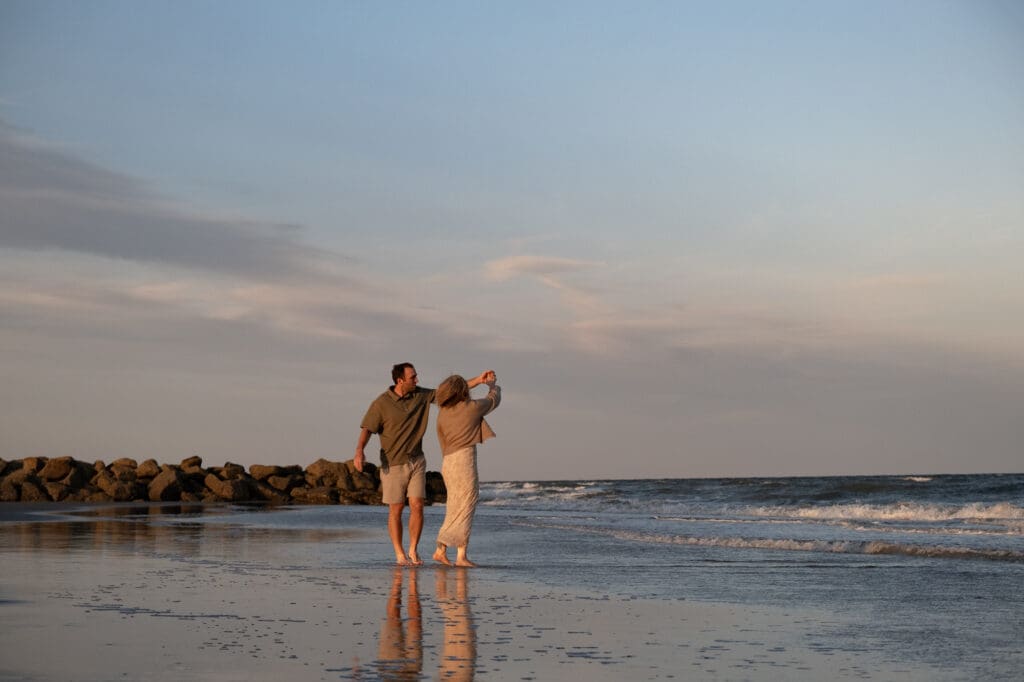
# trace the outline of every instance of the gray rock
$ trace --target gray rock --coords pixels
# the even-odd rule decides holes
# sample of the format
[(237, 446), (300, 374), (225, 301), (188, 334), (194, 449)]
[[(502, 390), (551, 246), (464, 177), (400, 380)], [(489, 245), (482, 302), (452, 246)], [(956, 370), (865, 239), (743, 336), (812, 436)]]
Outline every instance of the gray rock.
[(354, 492), (363, 491), (371, 491), (376, 490), (379, 486), (379, 481), (375, 479), (372, 475), (364, 471), (365, 472), (356, 472), (352, 475), (351, 486), (350, 490)]
[(130, 467), (122, 464), (112, 463), (107, 470), (118, 480), (124, 482), (133, 482), (137, 480), (137, 472), (135, 467)]
[(245, 475), (245, 469), (243, 466), (228, 462), (220, 470), (219, 477), (225, 480), (231, 480), (238, 479)]
[(21, 484), (20, 501), (25, 502), (47, 502), (51, 500), (39, 483), (37, 483), (38, 479), (33, 480), (26, 480)]
[(321, 505), (337, 504), (339, 497), (338, 489), (326, 487), (318, 487), (316, 488), (295, 488), (292, 492), (292, 500), (298, 504)]
[(138, 466), (136, 470), (136, 474), (138, 478), (147, 478), (152, 479), (159, 475), (161, 471), (160, 465), (153, 459), (147, 459)]
[(32, 473), (36, 473), (42, 470), (48, 460), (46, 457), (29, 457), (22, 460), (22, 468)]
[(286, 504), (292, 500), (288, 494), (273, 487), (262, 481), (255, 481), (254, 486), (257, 497), (274, 504)]
[(183, 477), (181, 473), (174, 469), (169, 469), (158, 474), (150, 483), (148, 487), (148, 499), (155, 502), (162, 501), (177, 501), (182, 499)]
[(65, 478), (60, 482), (72, 489), (80, 489), (86, 486), (96, 473), (92, 466), (83, 462), (75, 461), (74, 466)]
[(253, 487), (249, 479), (242, 478), (227, 480), (222, 480), (213, 474), (209, 474), (204, 481), (207, 488), (213, 495), (222, 500), (234, 502), (249, 501), (253, 499), (254, 493)]
[(272, 476), (279, 476), (283, 475), (282, 467), (278, 466), (256, 465), (251, 465), (249, 468), (249, 473), (256, 481), (265, 481)]
[(0, 483), (0, 502), (17, 502), (20, 497), (20, 484), (15, 484), (8, 475)]
[(306, 470), (306, 474), (307, 480), (311, 476), (323, 486), (331, 486), (346, 489), (350, 489), (352, 485), (351, 476), (344, 462), (332, 462), (321, 458), (309, 466)]
[(107, 495), (114, 501), (130, 501), (136, 499), (145, 499), (146, 493), (146, 487), (133, 481), (124, 481), (117, 478), (113, 472), (105, 470), (96, 477), (94, 483), (99, 490)]
[(296, 487), (304, 484), (307, 480), (302, 475), (296, 474), (291, 474), (284, 476), (272, 476), (264, 482), (271, 487), (282, 492), (288, 492)]
[(51, 482), (63, 480), (75, 467), (75, 463), (73, 458), (69, 456), (49, 459), (39, 472), (39, 476), (42, 480)]
[(53, 501), (58, 502), (66, 500), (72, 491), (68, 486), (58, 482), (44, 482), (44, 487), (48, 496)]
[(201, 468), (202, 464), (202, 458), (198, 456), (193, 456), (183, 460), (180, 464), (180, 469), (185, 470), (194, 467)]

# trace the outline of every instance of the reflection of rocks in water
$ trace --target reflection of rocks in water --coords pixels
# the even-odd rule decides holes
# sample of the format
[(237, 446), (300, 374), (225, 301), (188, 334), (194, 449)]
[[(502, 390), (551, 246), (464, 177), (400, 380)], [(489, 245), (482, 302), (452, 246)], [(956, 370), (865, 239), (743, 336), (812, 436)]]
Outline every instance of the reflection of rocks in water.
[[(50, 505), (32, 506), (34, 514), (8, 515), (5, 522), (0, 522), (0, 545), (10, 549), (53, 551), (109, 549), (120, 551), (180, 555), (197, 555), (204, 549), (226, 547), (229, 543), (237, 549), (250, 541), (271, 542), (328, 542), (355, 535), (354, 531), (341, 529), (257, 528), (234, 524), (206, 523), (201, 517), (218, 516), (239, 510), (205, 505), (165, 504), (132, 504), (101, 506), (58, 512)], [(253, 508), (254, 513), (259, 513), (260, 508)]]
[(469, 575), (467, 570), (459, 568), (453, 569), (439, 568), (436, 573), (436, 597), (444, 618), (444, 633), (443, 648), (439, 668), (439, 679), (461, 682), (472, 681), (475, 676), (477, 653), (476, 628), (470, 607), (468, 589)]
[(423, 665), (422, 640), (422, 616), (417, 584), (417, 571), (413, 570), (409, 571), (408, 619), (403, 619), (401, 611), (403, 586), (405, 571), (396, 567), (393, 571), (393, 579), (380, 636), (377, 669), (382, 680), (419, 680)]

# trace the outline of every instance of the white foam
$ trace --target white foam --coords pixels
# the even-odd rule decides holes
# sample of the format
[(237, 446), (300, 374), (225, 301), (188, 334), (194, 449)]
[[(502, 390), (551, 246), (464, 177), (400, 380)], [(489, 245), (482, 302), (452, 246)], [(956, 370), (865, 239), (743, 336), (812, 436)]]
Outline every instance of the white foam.
[(978, 503), (959, 506), (953, 505), (935, 505), (915, 503), (899, 503), (884, 505), (856, 504), (842, 504), (822, 506), (800, 507), (772, 506), (749, 508), (750, 515), (766, 517), (831, 520), (835, 519), (934, 522), (953, 521), (1024, 521), (1024, 508), (1004, 502), (989, 505)]
[(680, 535), (667, 535), (560, 524), (537, 524), (524, 524), (525, 525), (609, 536), (624, 541), (691, 546), (834, 553), (876, 555), (900, 555), (922, 557), (960, 559), (979, 559), (1024, 562), (1024, 552), (1011, 550), (981, 549), (890, 542), (877, 540), (867, 541), (840, 541), (731, 537), (712, 536), (708, 537), (699, 537)]

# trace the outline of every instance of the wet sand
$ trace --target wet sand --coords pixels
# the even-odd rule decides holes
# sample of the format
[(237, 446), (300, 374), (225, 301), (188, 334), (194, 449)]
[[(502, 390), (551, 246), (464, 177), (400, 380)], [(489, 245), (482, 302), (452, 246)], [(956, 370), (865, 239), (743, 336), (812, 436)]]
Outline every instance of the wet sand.
[(498, 571), (436, 567), (396, 568), (374, 560), (384, 536), (363, 528), (331, 530), (256, 529), (227, 523), (160, 523), (161, 514), (182, 514), (181, 508), (155, 507), (142, 516), (98, 510), (69, 520), (37, 521), (23, 509), (0, 515), (0, 623), (0, 680), (335, 680), (759, 679), (935, 679), (934, 672), (902, 667), (858, 651), (830, 649), (817, 643), (816, 632), (836, 624), (834, 616), (822, 613), (670, 600), (631, 599), (501, 580)]

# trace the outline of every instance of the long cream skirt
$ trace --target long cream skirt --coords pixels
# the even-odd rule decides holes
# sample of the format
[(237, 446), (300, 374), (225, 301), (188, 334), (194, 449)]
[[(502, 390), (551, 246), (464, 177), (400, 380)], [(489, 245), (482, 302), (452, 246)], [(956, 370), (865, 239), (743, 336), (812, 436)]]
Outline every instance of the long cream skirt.
[(442, 474), (447, 490), (446, 514), (444, 522), (438, 533), (438, 543), (451, 547), (467, 546), (469, 539), (476, 507), (479, 497), (479, 485), (476, 446), (471, 446), (443, 456)]

